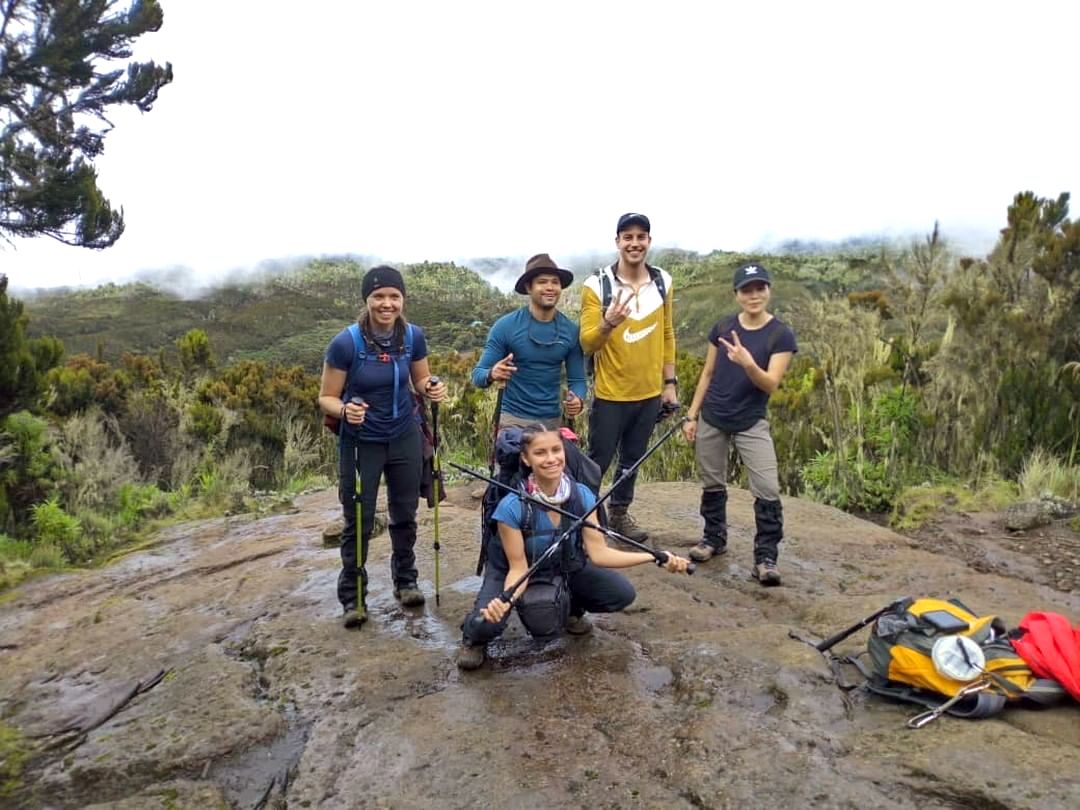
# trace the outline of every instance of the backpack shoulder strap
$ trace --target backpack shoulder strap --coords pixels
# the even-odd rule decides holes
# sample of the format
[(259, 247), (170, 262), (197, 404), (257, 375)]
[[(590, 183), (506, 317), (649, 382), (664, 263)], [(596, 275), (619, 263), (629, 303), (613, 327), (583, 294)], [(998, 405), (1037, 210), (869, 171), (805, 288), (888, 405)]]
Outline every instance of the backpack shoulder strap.
[(407, 323), (405, 328), (404, 341), (404, 353), (407, 360), (411, 362), (413, 353), (414, 337), (414, 327), (412, 323)]
[(343, 390), (343, 394), (348, 390), (352, 381), (354, 374), (358, 373), (366, 358), (366, 342), (361, 329), (357, 322), (352, 322), (348, 328), (348, 331), (352, 339), (354, 347), (354, 355), (346, 375), (345, 386)]
[(655, 284), (662, 300), (666, 300), (666, 286), (661, 269), (647, 264), (648, 271), (652, 280)]
[(611, 276), (603, 271), (609, 269), (613, 274), (615, 265), (610, 268), (606, 268), (602, 267), (597, 269), (594, 274), (598, 277), (601, 294), (601, 312), (605, 313), (612, 300), (612, 285)]

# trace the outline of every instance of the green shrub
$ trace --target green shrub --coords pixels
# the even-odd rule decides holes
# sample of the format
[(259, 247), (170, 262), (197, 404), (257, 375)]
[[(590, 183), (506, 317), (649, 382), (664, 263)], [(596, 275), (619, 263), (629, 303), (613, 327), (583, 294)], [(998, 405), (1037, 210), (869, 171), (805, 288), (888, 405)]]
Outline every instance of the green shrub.
[(73, 563), (85, 561), (93, 551), (85, 542), (82, 528), (78, 519), (68, 514), (63, 510), (55, 496), (32, 507), (32, 521), (38, 545), (51, 545), (59, 548), (67, 560)]
[(168, 496), (152, 484), (139, 484), (130, 483), (122, 485), (119, 491), (117, 502), (119, 523), (128, 528), (134, 528), (140, 525), (144, 520), (163, 516), (169, 512), (171, 508)]
[(0, 460), (0, 528), (20, 536), (29, 529), (28, 520), (33, 505), (54, 493), (63, 474), (53, 435), (45, 421), (23, 411), (9, 415), (0, 424)]
[(206, 465), (196, 474), (195, 485), (201, 498), (207, 506), (216, 507), (238, 508), (243, 502), (244, 497), (250, 492), (249, 476), (252, 472), (248, 454), (242, 451), (232, 453), (215, 463)]
[(889, 511), (896, 494), (898, 483), (890, 473), (886, 463), (855, 458), (842, 460), (832, 451), (821, 451), (803, 467), (802, 474), (807, 494), (816, 500), (846, 510), (854, 510), (878, 513)]
[(28, 562), (32, 568), (49, 569), (56, 569), (63, 568), (66, 564), (65, 554), (61, 548), (51, 543), (40, 543), (35, 545), (32, 551)]
[(67, 418), (62, 426), (59, 447), (65, 470), (64, 480), (61, 487), (65, 506), (73, 512), (88, 510), (104, 512), (113, 507), (120, 488), (138, 480), (140, 475), (138, 465), (120, 433), (115, 419), (104, 415), (99, 409), (92, 408)]
[(187, 432), (204, 444), (211, 444), (221, 435), (225, 424), (225, 419), (223, 413), (213, 405), (202, 401), (197, 401), (188, 406), (184, 427)]
[(33, 550), (33, 542), (23, 539), (15, 539), (0, 533), (0, 560), (9, 561), (13, 561), (18, 560), (25, 561), (29, 559)]
[(1040, 448), (1036, 448), (1025, 461), (1018, 480), (1021, 496), (1027, 499), (1034, 499), (1051, 496), (1073, 501), (1080, 501), (1080, 465), (1067, 465), (1058, 458)]

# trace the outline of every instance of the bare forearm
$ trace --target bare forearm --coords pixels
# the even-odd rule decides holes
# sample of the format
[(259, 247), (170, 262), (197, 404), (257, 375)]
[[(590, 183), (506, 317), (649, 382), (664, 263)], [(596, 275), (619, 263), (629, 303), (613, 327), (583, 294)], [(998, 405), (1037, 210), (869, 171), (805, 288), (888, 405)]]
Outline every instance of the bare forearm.
[(643, 552), (630, 552), (613, 549), (603, 544), (601, 548), (589, 550), (589, 558), (597, 566), (611, 569), (632, 567), (654, 561), (654, 557), (650, 554)]
[(768, 394), (773, 393), (778, 387), (779, 381), (774, 379), (768, 372), (761, 369), (756, 363), (752, 363), (745, 368), (747, 374), (756, 387)]
[(693, 397), (686, 414), (690, 420), (696, 420), (700, 414), (701, 409), (706, 393), (711, 382), (712, 373), (702, 373), (699, 378)]

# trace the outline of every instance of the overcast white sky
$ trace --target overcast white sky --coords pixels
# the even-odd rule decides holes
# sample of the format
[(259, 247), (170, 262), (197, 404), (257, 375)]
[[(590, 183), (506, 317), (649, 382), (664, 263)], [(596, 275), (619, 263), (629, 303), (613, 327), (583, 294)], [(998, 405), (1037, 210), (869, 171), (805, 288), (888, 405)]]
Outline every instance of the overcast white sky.
[(1029, 188), (1044, 197), (1080, 189), (1075, 91), (1080, 4), (1073, 2), (676, 2), (381, 2), (242, 0), (163, 0), (165, 27), (139, 41), (138, 56), (173, 63), (175, 76), (150, 114), (120, 113), (98, 166), (102, 187), (126, 215), (127, 233), (103, 253), (63, 246), (44, 238), (0, 247), (0, 267), (18, 288), (124, 280), (143, 270), (181, 268), (197, 280), (291, 256), (355, 253), (405, 261), (551, 253), (557, 258), (611, 248), (617, 215), (635, 209), (652, 217), (654, 245), (735, 250), (791, 238), (834, 239), (863, 234), (927, 232), (937, 218), (948, 235), (992, 239), (1015, 192)]

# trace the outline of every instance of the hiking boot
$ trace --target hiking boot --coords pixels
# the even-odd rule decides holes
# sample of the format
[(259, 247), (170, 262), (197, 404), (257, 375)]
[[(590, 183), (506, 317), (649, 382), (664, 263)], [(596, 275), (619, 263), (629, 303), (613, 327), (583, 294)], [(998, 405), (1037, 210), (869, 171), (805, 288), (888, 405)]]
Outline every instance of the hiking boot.
[(459, 649), (456, 658), (456, 664), (460, 669), (468, 671), (475, 670), (482, 666), (486, 658), (486, 650), (484, 645), (468, 645), (463, 643)]
[(689, 550), (688, 555), (691, 560), (698, 562), (706, 562), (715, 556), (719, 556), (726, 553), (726, 545), (717, 546), (703, 540)]
[(366, 611), (362, 606), (358, 607), (355, 603), (351, 603), (344, 606), (342, 621), (343, 626), (348, 629), (352, 629), (359, 628), (367, 619)]
[(591, 633), (593, 629), (593, 623), (585, 616), (575, 616), (571, 615), (568, 620), (565, 628), (567, 633), (574, 635), (585, 635)]
[(780, 573), (775, 562), (771, 560), (765, 560), (754, 565), (753, 570), (753, 577), (759, 581), (762, 586), (779, 586), (782, 582)]
[(633, 517), (629, 514), (627, 506), (612, 506), (610, 510), (608, 527), (613, 531), (639, 543), (643, 543), (648, 540), (649, 534), (639, 527)]
[(425, 597), (414, 582), (402, 585), (394, 589), (394, 595), (403, 607), (416, 607), (425, 604)]

